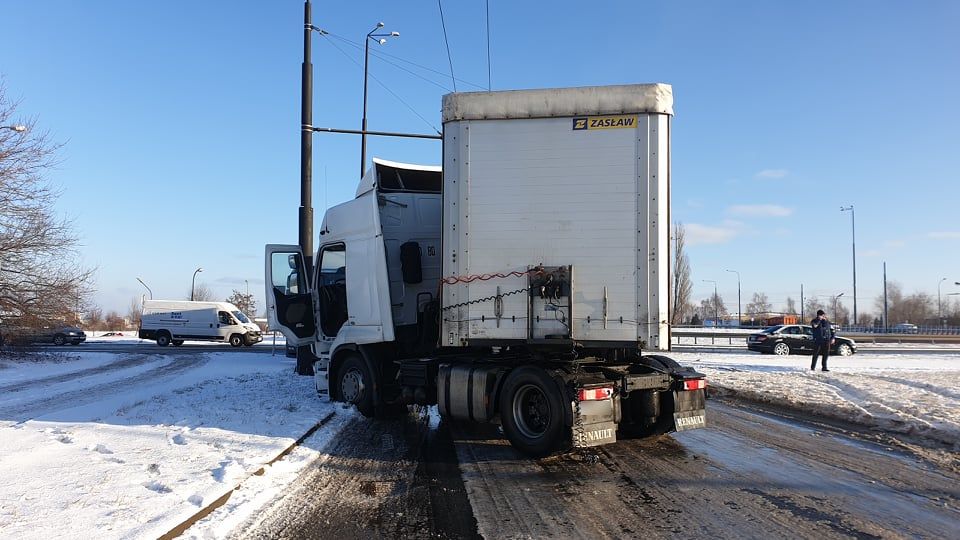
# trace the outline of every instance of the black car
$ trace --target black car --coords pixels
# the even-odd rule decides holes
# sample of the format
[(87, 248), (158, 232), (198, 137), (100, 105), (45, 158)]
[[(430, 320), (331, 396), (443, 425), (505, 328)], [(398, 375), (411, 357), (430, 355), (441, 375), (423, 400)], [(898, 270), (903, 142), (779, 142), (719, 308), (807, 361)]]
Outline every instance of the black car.
[[(793, 353), (805, 353), (812, 354), (814, 345), (812, 329), (809, 325), (777, 325), (765, 329), (758, 333), (752, 334), (747, 338), (747, 350), (769, 354), (786, 355)], [(856, 343), (852, 339), (836, 336), (830, 351), (831, 355), (850, 356), (856, 352)]]

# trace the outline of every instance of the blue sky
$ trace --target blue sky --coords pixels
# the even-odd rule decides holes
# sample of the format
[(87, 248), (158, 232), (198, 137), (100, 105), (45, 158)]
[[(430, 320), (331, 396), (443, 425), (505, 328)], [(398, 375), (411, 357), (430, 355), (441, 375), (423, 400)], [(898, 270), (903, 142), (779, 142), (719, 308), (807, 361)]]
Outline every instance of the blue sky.
[[(714, 279), (729, 308), (736, 305), (736, 271), (742, 275), (744, 304), (755, 290), (765, 292), (776, 305), (798, 296), (801, 282), (807, 295), (851, 294), (850, 216), (839, 207), (856, 205), (858, 311), (871, 311), (882, 286), (882, 262), (905, 291), (935, 292), (944, 276), (943, 294), (960, 291), (960, 228), (957, 217), (960, 190), (960, 103), (960, 4), (953, 2), (577, 2), (527, 3), (490, 0), (492, 84), (497, 89), (664, 82), (674, 85), (673, 218), (687, 225), (696, 301), (712, 293)], [(60, 165), (48, 177), (64, 190), (58, 211), (74, 219), (86, 264), (98, 267), (96, 304), (121, 311), (144, 290), (134, 279), (141, 276), (160, 299), (188, 295), (193, 269), (205, 268), (197, 278), (223, 297), (248, 282), (262, 304), (264, 243), (296, 243), (299, 196), (300, 63), (302, 59), (302, 1), (36, 2), (6, 1), (0, 71), (9, 96), (21, 100), (20, 109), (64, 144)], [(375, 48), (370, 67), (371, 78), (368, 109), (369, 129), (427, 133), (440, 126), (440, 99), (452, 86), (436, 2), (314, 2), (314, 22), (335, 37), (314, 36), (314, 125), (359, 129), (361, 113), (362, 51), (355, 46), (379, 20), (402, 36)], [(447, 1), (443, 6), (458, 91), (487, 87), (484, 1)], [(358, 178), (359, 138), (318, 133), (314, 139), (314, 199), (318, 225), (324, 206), (352, 198)], [(440, 144), (435, 142), (369, 138), (368, 155), (401, 161), (439, 164)], [(425, 71), (404, 60), (441, 72)]]

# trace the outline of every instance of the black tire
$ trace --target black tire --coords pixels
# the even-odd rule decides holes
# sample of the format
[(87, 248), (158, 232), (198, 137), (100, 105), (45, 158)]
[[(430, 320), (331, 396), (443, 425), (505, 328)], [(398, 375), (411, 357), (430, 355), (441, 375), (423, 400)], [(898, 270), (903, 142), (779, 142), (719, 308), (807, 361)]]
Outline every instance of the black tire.
[(242, 347), (244, 339), (240, 334), (232, 334), (229, 339), (229, 342), (232, 347)]
[(171, 337), (169, 333), (165, 331), (162, 331), (157, 334), (156, 341), (157, 345), (161, 347), (167, 347), (171, 342)]
[(685, 369), (676, 361), (668, 357), (660, 355), (645, 355), (641, 358), (649, 359), (658, 364), (664, 369), (669, 372), (672, 371), (681, 371)]
[(503, 431), (510, 443), (518, 450), (532, 457), (542, 457), (566, 448), (571, 444), (570, 431), (565, 421), (565, 402), (568, 409), (570, 404), (564, 398), (564, 390), (560, 383), (542, 369), (533, 367), (522, 367), (510, 372), (501, 390), (499, 404)]
[(773, 350), (773, 354), (780, 356), (788, 356), (791, 352), (789, 345), (784, 342), (780, 342), (775, 344)]
[(179, 347), (183, 345), (184, 344), (184, 340), (172, 340), (171, 342), (175, 347)]
[(362, 415), (369, 417), (375, 416), (375, 410), (373, 398), (373, 381), (372, 376), (365, 361), (357, 353), (349, 353), (343, 362), (337, 370), (335, 386), (338, 398), (344, 402), (354, 404)]
[(846, 343), (841, 343), (837, 346), (835, 354), (839, 356), (850, 356), (854, 354), (852, 347)]
[(66, 341), (65, 336), (61, 334), (58, 334), (54, 336), (53, 340), (53, 344), (59, 346), (65, 345)]

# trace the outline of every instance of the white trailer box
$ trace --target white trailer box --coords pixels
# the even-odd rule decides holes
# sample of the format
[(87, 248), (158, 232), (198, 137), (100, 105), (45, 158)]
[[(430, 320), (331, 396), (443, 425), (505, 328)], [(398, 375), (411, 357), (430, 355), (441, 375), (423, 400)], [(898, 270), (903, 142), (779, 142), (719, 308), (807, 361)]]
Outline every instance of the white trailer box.
[[(462, 346), (511, 342), (541, 343), (572, 341), (595, 346), (642, 345), (645, 349), (664, 350), (669, 347), (668, 292), (671, 86), (661, 84), (448, 94), (443, 100), (443, 276), (441, 345)], [(547, 299), (535, 293), (542, 284), (530, 270), (537, 266), (566, 267), (569, 283)], [(533, 285), (534, 294), (519, 292)]]

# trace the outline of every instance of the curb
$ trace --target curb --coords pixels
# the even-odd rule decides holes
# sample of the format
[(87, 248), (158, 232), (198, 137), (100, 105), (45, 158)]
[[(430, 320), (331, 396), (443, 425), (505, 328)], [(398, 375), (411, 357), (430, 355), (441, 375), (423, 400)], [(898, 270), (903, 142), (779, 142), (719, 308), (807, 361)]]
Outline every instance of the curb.
[(178, 537), (199, 521), (227, 502), (235, 491), (241, 488), (246, 481), (253, 476), (261, 476), (266, 473), (266, 468), (285, 457), (326, 424), (336, 415), (335, 411), (331, 411), (300, 437), (257, 470), (249, 474), (232, 488), (212, 502), (199, 510), (191, 516), (159, 537), (159, 540), (170, 540)]

